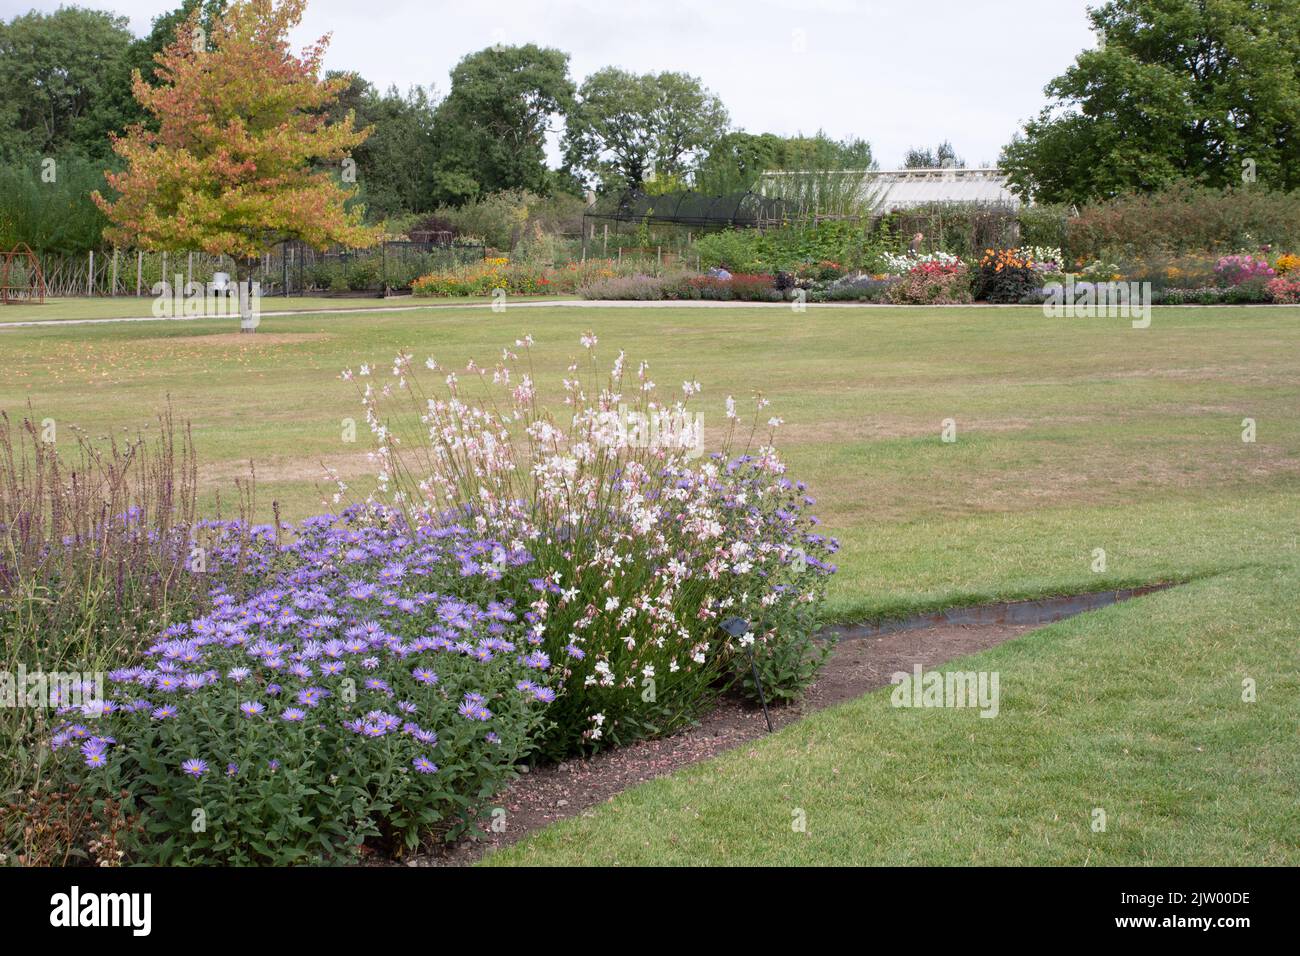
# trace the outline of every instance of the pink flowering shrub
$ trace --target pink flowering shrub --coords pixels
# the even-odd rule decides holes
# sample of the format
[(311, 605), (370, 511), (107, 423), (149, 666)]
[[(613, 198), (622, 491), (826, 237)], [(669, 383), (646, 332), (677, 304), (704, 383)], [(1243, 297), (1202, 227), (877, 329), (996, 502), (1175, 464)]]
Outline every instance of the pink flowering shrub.
[(962, 261), (950, 262), (924, 261), (913, 266), (889, 290), (889, 301), (899, 304), (959, 304), (972, 302), (971, 276), (967, 267)]
[(1268, 283), (1267, 289), (1276, 304), (1300, 304), (1300, 278), (1292, 278), (1288, 276), (1279, 276)]
[(1255, 279), (1269, 279), (1275, 276), (1275, 272), (1266, 259), (1258, 259), (1248, 253), (1221, 257), (1218, 261), (1215, 270), (1221, 282), (1227, 285), (1236, 286)]
[[(529, 361), (530, 338), (521, 340), (491, 370), (470, 362), (474, 400), (458, 375), (429, 360), (425, 365), (443, 377), (438, 390), (425, 392), (410, 354), (397, 356), (389, 384), (361, 386), (367, 418), (377, 439), (381, 500), (414, 527), (436, 526), (452, 518), (533, 558), (534, 579), (525, 595), (531, 633), (552, 663), (549, 675), (558, 695), (547, 714), (553, 726), (542, 742), (543, 753), (556, 757), (674, 730), (694, 719), (727, 685), (743, 687), (752, 651), (770, 697), (794, 697), (814, 677), (826, 647), (812, 639), (815, 615), (836, 542), (817, 533), (805, 488), (790, 479), (771, 441), (780, 419), (759, 423), (766, 400), (757, 398), (753, 423), (744, 426), (731, 397), (706, 455), (703, 422), (692, 410), (701, 385), (685, 382), (678, 398), (660, 399), (646, 363), (632, 373), (622, 352), (603, 376), (595, 362), (595, 335), (582, 336), (586, 357), (571, 364), (562, 382), (562, 416), (541, 404)], [(734, 617), (748, 625), (734, 636), (719, 626)]]

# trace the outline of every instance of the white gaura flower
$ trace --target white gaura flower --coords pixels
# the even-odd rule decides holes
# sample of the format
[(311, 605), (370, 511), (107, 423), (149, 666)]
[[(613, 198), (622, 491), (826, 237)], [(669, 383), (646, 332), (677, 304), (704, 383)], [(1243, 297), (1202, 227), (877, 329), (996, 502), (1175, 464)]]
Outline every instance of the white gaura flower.
[(738, 417), (734, 397), (728, 396), (725, 403), (726, 409), (726, 417), (730, 420), (736, 420)]

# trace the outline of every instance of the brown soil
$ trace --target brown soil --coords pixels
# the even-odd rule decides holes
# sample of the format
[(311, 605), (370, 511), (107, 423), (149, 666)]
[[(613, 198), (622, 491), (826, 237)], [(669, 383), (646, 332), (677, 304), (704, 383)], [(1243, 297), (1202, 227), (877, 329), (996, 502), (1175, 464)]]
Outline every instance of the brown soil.
[[(497, 799), (496, 806), (505, 810), (505, 831), (467, 840), (406, 860), (407, 866), (450, 866), (471, 864), (489, 851), (510, 844), (555, 821), (576, 816), (630, 788), (766, 735), (766, 726), (761, 709), (728, 699), (692, 728), (674, 736), (611, 749), (592, 758), (537, 768), (515, 780)], [(817, 682), (797, 704), (770, 710), (774, 726), (778, 728), (806, 716), (888, 685), (892, 673), (911, 670), (916, 663), (926, 668), (991, 647), (1024, 634), (1039, 625), (994, 623), (965, 625), (948, 624), (845, 639), (838, 644)]]
[(169, 337), (157, 340), (168, 346), (179, 345), (258, 347), (267, 347), (307, 343), (332, 338), (330, 334), (321, 332), (281, 333), (256, 332), (251, 334), (239, 332)]

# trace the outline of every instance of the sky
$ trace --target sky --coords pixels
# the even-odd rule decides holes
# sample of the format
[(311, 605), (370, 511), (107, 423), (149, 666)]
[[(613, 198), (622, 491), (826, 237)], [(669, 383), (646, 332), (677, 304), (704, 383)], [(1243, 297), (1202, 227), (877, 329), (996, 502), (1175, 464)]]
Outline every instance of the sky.
[[(935, 146), (946, 138), (971, 166), (993, 161), (1016, 130), (1047, 103), (1042, 88), (1096, 41), (1086, 20), (1086, 0), (531, 0), (456, 0), (309, 0), (306, 16), (295, 38), (300, 46), (325, 33), (333, 33), (326, 68), (354, 70), (379, 87), (424, 85), (446, 94), (450, 70), (462, 56), (495, 43), (549, 45), (569, 53), (575, 82), (610, 64), (639, 73), (672, 69), (692, 73), (723, 100), (736, 128), (787, 135), (823, 131), (836, 138), (866, 138), (882, 168), (898, 167), (908, 147)], [(152, 18), (179, 5), (179, 0), (78, 0), (78, 5), (126, 15), (137, 35), (148, 31)], [(61, 0), (0, 0), (4, 20), (30, 9), (53, 11)]]

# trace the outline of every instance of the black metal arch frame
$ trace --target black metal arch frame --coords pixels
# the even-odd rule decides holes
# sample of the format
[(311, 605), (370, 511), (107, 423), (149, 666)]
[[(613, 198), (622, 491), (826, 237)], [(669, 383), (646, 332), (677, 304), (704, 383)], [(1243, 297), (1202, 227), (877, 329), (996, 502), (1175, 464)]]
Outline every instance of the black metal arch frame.
[(584, 234), (587, 221), (626, 222), (648, 222), (705, 227), (742, 227), (747, 228), (773, 226), (801, 218), (786, 201), (749, 191), (721, 195), (709, 195), (692, 191), (682, 191), (657, 195), (629, 192), (601, 197), (584, 214)]

